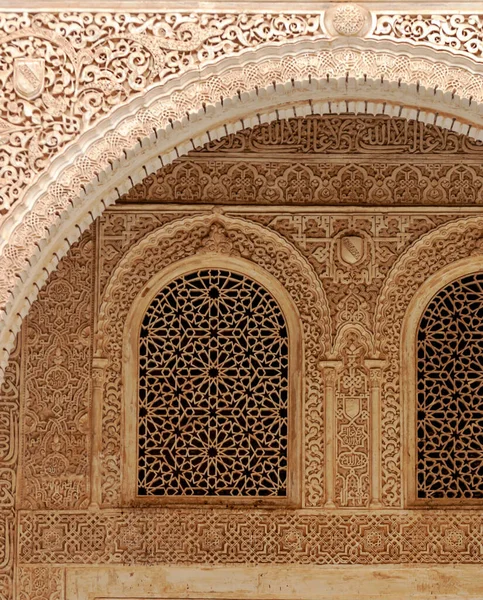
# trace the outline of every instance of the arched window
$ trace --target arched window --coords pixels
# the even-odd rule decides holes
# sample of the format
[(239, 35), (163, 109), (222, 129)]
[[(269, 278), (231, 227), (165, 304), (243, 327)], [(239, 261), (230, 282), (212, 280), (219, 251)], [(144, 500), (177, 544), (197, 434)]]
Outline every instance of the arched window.
[(128, 473), (129, 498), (136, 503), (251, 501), (257, 503), (278, 503), (293, 500), (294, 484), (293, 478), (294, 444), (289, 431), (294, 418), (294, 390), (289, 361), (291, 343), (289, 325), (279, 302), (263, 283), (232, 268), (212, 266), (188, 271), (165, 282), (145, 305), (136, 330), (137, 349), (131, 347), (131, 355), (137, 362), (135, 393), (136, 426), (130, 425), (130, 443), (126, 451), (132, 455), (135, 440), (135, 462), (130, 460), (136, 474)]
[(458, 502), (477, 503), (483, 501), (483, 273), (468, 275), (453, 281), (436, 293), (427, 305), (420, 319), (416, 338), (416, 396), (415, 417), (416, 435), (414, 441), (416, 479), (414, 501), (418, 503), (453, 504)]

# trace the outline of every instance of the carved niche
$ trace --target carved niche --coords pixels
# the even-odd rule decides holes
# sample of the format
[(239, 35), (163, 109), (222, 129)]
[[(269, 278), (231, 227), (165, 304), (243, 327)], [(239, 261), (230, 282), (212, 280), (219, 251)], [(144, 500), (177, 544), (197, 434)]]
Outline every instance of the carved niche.
[(330, 338), (330, 319), (326, 297), (319, 280), (308, 263), (293, 246), (271, 231), (242, 219), (235, 219), (216, 214), (210, 214), (180, 220), (154, 231), (132, 247), (118, 264), (105, 289), (101, 305), (95, 354), (107, 360), (103, 404), (102, 431), (93, 434), (102, 439), (101, 466), (102, 489), (95, 494), (103, 506), (119, 506), (121, 501), (120, 493), (121, 453), (122, 369), (122, 346), (123, 330), (129, 310), (143, 286), (157, 273), (183, 259), (205, 252), (250, 260), (276, 278), (290, 296), (298, 312), (303, 331), (305, 382), (304, 442), (305, 446), (304, 487), (304, 505), (309, 506), (321, 506), (324, 494), (323, 487), (323, 425), (324, 415), (322, 397), (323, 391), (321, 374), (318, 369), (318, 360), (327, 350)]

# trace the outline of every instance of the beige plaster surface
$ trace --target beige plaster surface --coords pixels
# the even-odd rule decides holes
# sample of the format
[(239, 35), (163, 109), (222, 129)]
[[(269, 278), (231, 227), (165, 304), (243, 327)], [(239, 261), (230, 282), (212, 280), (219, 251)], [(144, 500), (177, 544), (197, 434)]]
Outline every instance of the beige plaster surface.
[(483, 578), (480, 565), (423, 566), (345, 566), (325, 567), (285, 565), (281, 566), (237, 567), (119, 567), (68, 568), (66, 575), (66, 600), (150, 600), (167, 599), (231, 600), (238, 599), (263, 600), (267, 598), (289, 600), (351, 600), (355, 598), (399, 600), (449, 600), (454, 598), (481, 599), (483, 595)]

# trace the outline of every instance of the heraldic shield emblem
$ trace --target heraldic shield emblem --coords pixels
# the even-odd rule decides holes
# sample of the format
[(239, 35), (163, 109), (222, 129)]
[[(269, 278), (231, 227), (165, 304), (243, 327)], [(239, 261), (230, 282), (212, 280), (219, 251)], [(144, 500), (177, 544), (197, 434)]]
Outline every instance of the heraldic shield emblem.
[(42, 93), (44, 86), (45, 64), (44, 59), (38, 58), (16, 58), (14, 62), (14, 89), (18, 95), (28, 100), (32, 100)]
[(356, 236), (344, 236), (340, 238), (339, 247), (340, 257), (343, 262), (352, 265), (357, 263), (365, 257), (366, 250), (365, 245), (365, 241), (362, 237)]

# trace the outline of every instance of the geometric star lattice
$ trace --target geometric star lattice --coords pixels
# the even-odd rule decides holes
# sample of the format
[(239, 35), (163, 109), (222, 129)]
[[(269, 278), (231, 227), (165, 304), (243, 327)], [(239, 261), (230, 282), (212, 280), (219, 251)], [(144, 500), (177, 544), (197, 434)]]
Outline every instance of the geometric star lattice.
[(417, 412), (417, 497), (429, 499), (462, 498), (476, 499), (483, 498), (483, 273), (463, 277), (448, 285), (433, 298), (427, 307), (420, 322), (418, 333), (417, 366), (418, 389)]
[(166, 285), (154, 299), (147, 310), (141, 326), (138, 401), (138, 496), (180, 496), (285, 497), (287, 490), (288, 429), (288, 333), (282, 310), (269, 292), (246, 276), (220, 269), (209, 268), (185, 275)]

